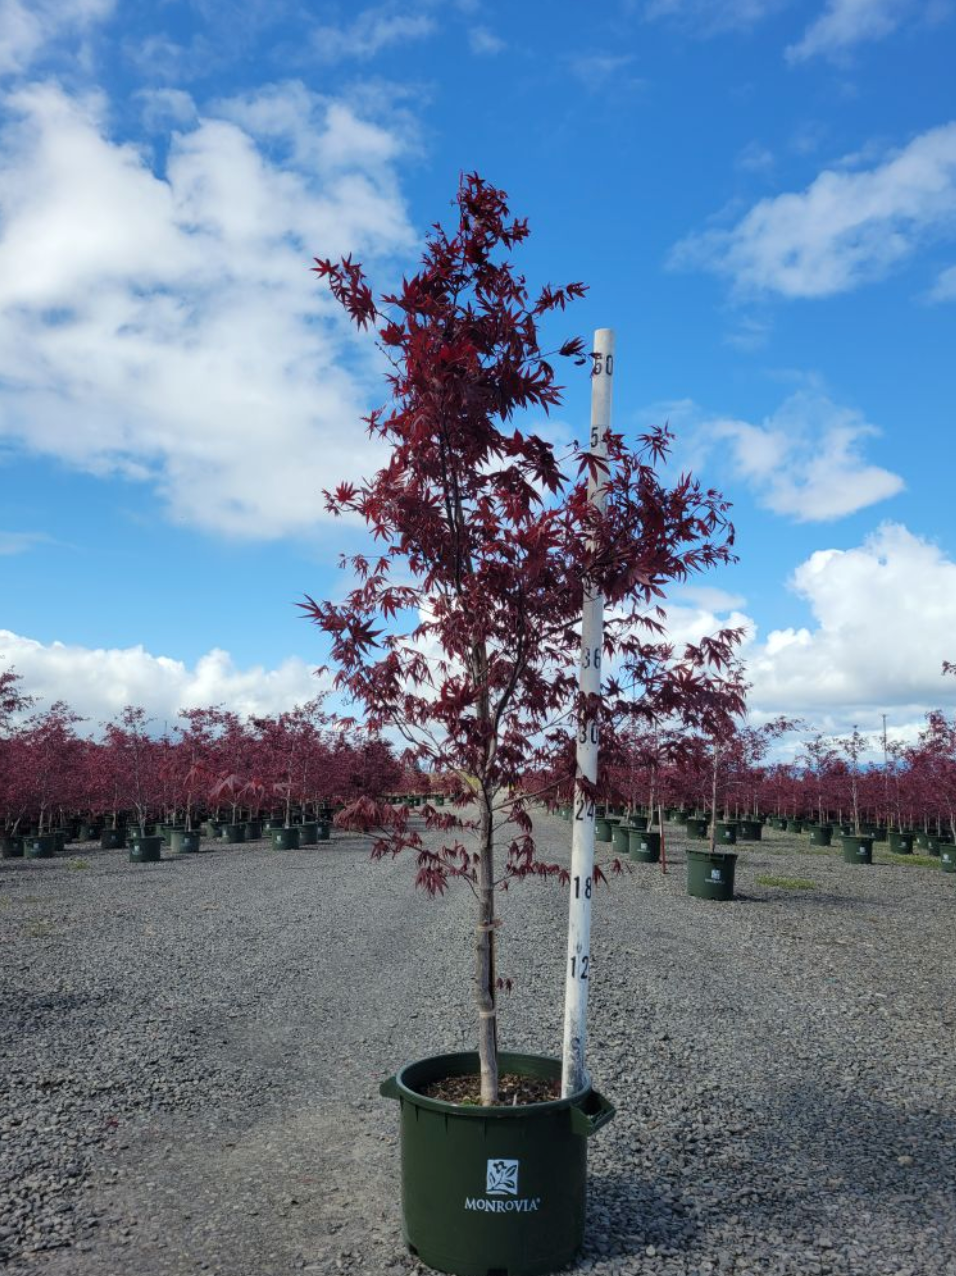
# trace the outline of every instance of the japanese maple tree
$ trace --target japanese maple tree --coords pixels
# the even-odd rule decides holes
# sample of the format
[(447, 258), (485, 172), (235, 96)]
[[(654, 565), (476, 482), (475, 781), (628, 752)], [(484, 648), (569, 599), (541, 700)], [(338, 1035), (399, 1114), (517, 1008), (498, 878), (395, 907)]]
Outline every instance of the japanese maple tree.
[[(373, 325), (389, 364), (389, 403), (366, 418), (369, 433), (390, 449), (382, 470), (358, 484), (343, 483), (325, 497), (332, 513), (360, 515), (376, 543), (376, 553), (348, 558), (356, 583), (342, 602), (306, 600), (301, 606), (329, 637), (339, 684), (362, 706), (369, 729), (398, 731), (427, 772), (451, 775), (457, 812), (423, 807), (427, 826), (444, 834), (434, 850), (409, 822), (407, 810), (360, 797), (338, 820), (377, 829), (373, 855), (415, 851), (420, 886), (436, 896), (455, 878), (468, 882), (476, 897), (475, 985), (482, 1103), (494, 1102), (497, 1090), (495, 889), (531, 875), (561, 875), (563, 869), (538, 860), (522, 776), (546, 766), (587, 712), (610, 723), (623, 714), (664, 720), (694, 707), (730, 658), (738, 634), (728, 630), (677, 653), (667, 641), (660, 606), (667, 585), (733, 556), (725, 501), (684, 474), (669, 488), (658, 474), (671, 442), (667, 427), (651, 429), (632, 446), (611, 429), (605, 434), (606, 462), (594, 453), (596, 438), (559, 456), (556, 446), (533, 428), (533, 420), (561, 402), (553, 355), (589, 364), (581, 339), (566, 339), (549, 355), (540, 326), (586, 290), (578, 282), (532, 292), (509, 258), (528, 236), (527, 222), (511, 218), (504, 193), (471, 174), (458, 186), (456, 225), (449, 231), (436, 224), (427, 240), (421, 270), (378, 301), (357, 262), (319, 260), (316, 271), (361, 330)], [(586, 577), (606, 599), (604, 666), (613, 668), (598, 704), (583, 705), (578, 693), (579, 621)], [(588, 501), (587, 477), (602, 478), (607, 499), (603, 511)], [(473, 798), (474, 817), (462, 809)]]

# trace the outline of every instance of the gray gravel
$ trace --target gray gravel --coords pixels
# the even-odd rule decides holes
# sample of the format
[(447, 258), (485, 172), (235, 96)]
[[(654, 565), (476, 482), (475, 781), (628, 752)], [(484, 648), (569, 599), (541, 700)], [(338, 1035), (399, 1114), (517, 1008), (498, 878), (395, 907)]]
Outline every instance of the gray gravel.
[[(470, 893), (464, 888), (435, 903), (413, 890), (409, 860), (370, 864), (363, 839), (336, 834), (332, 845), (275, 853), (262, 842), (151, 865), (129, 865), (125, 853), (75, 847), (69, 859), (0, 863), (0, 1137), (0, 1255), (12, 1270), (63, 1276), (158, 1276), (205, 1271), (240, 1276), (284, 1276), (292, 1272), (401, 1274), (424, 1270), (402, 1249), (397, 1191), (397, 1105), (378, 1098), (377, 1081), (407, 1060), (472, 1045)], [(738, 900), (721, 905), (686, 896), (683, 842), (672, 825), (670, 873), (640, 865), (597, 895), (594, 914), (589, 1066), (619, 1115), (589, 1143), (589, 1217), (585, 1248), (574, 1270), (617, 1275), (714, 1273), (956, 1276), (956, 1082), (952, 1054), (956, 1007), (952, 976), (954, 878), (915, 864), (848, 865), (780, 833), (739, 848)], [(567, 894), (554, 884), (526, 883), (503, 897), (500, 973), (517, 981), (502, 1003), (502, 1046), (559, 1054)], [(565, 855), (569, 826), (544, 814), (538, 820), (542, 843)], [(812, 891), (758, 885), (766, 874), (813, 879)]]

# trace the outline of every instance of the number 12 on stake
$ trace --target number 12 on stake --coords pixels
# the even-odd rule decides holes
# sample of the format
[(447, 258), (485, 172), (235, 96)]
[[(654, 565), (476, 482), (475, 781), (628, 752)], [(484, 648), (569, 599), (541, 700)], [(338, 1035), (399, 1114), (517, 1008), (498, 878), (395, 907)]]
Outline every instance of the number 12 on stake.
[(573, 955), (570, 959), (571, 967), (571, 977), (586, 980), (588, 979), (589, 963), (589, 955), (583, 955), (579, 958)]

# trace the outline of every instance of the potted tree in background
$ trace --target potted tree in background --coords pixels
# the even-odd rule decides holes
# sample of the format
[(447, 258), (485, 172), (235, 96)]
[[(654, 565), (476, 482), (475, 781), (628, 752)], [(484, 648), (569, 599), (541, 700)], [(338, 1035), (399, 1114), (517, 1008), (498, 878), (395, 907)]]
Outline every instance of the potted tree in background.
[(842, 835), (842, 855), (845, 862), (860, 864), (872, 864), (873, 836), (862, 833), (860, 814), (860, 777), (859, 762), (866, 749), (866, 741), (855, 724), (851, 736), (837, 740), (837, 746), (846, 759), (849, 782), (853, 825), (851, 833)]
[(28, 808), (25, 792), (17, 777), (23, 770), (24, 752), (20, 733), (15, 726), (16, 717), (31, 707), (33, 700), (23, 692), (19, 685), (23, 678), (12, 669), (0, 671), (0, 799), (9, 821), (0, 831), (0, 852), (3, 858), (21, 857), (23, 853), (23, 845), (18, 826)]
[[(316, 270), (361, 329), (376, 324), (380, 346), (391, 362), (389, 404), (366, 419), (370, 433), (390, 449), (383, 469), (357, 486), (345, 482), (326, 497), (330, 511), (360, 515), (374, 538), (373, 552), (349, 559), (358, 582), (341, 603), (306, 600), (304, 608), (329, 638), (339, 685), (363, 707), (369, 729), (397, 731), (430, 774), (449, 775), (457, 811), (422, 805), (426, 828), (441, 834), (435, 846), (411, 821), (408, 809), (360, 797), (336, 818), (343, 826), (376, 829), (373, 856), (414, 851), (418, 884), (435, 897), (459, 879), (474, 891), (476, 1051), (409, 1063), (382, 1090), (401, 1101), (404, 1223), (407, 1242), (428, 1264), (452, 1271), (543, 1271), (570, 1261), (584, 1232), (584, 1135), (607, 1117), (606, 1105), (588, 1086), (557, 1099), (558, 1060), (499, 1052), (496, 991), (497, 889), (523, 878), (568, 875), (536, 854), (532, 813), (520, 785), (596, 706), (582, 704), (576, 692), (584, 579), (603, 594), (612, 615), (598, 659), (612, 657), (643, 692), (635, 705), (609, 680), (599, 710), (607, 722), (631, 712), (667, 716), (698, 700), (712, 664), (728, 661), (735, 636), (727, 632), (676, 660), (654, 612), (666, 584), (731, 557), (725, 502), (684, 475), (672, 490), (661, 484), (656, 467), (669, 451), (667, 429), (651, 429), (632, 450), (620, 434), (606, 433), (607, 463), (594, 454), (597, 438), (559, 458), (554, 445), (517, 418), (561, 402), (552, 362), (539, 343), (539, 324), (585, 291), (580, 284), (544, 288), (534, 298), (507, 256), (529, 235), (525, 221), (511, 220), (503, 193), (471, 174), (457, 193), (458, 224), (450, 234), (436, 225), (427, 243), (420, 272), (378, 303), (356, 262), (319, 261)], [(589, 504), (586, 479), (602, 476), (607, 500), (602, 511)], [(574, 338), (555, 352), (585, 363), (584, 345)], [(516, 1137), (522, 1142), (520, 1187), (513, 1155)], [(498, 1204), (525, 1202), (504, 1218)]]

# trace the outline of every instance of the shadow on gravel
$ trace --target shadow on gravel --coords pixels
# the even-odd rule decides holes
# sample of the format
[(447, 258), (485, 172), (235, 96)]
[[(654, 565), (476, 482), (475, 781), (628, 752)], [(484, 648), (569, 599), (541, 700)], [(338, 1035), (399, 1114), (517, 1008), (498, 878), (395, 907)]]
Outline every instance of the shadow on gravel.
[(608, 1254), (643, 1255), (647, 1245), (679, 1251), (693, 1247), (699, 1231), (691, 1196), (676, 1192), (671, 1184), (664, 1190), (640, 1173), (611, 1168), (607, 1170), (589, 1170), (588, 1211), (584, 1253), (595, 1256)]
[(892, 1214), (902, 1235), (926, 1222), (936, 1225), (949, 1245), (956, 1244), (956, 1212), (951, 1185), (956, 1179), (956, 1117), (947, 1112), (903, 1109), (907, 1086), (905, 1077), (886, 1078), (887, 1087), (899, 1096), (900, 1105), (855, 1091), (856, 1079), (844, 1078), (831, 1088), (800, 1082), (777, 1102), (768, 1104), (743, 1143), (750, 1159), (770, 1170), (749, 1201), (736, 1200), (735, 1213), (746, 1215), (755, 1228), (778, 1226), (784, 1210), (791, 1226), (810, 1226), (826, 1217), (825, 1203), (840, 1202), (837, 1217), (861, 1210)]

